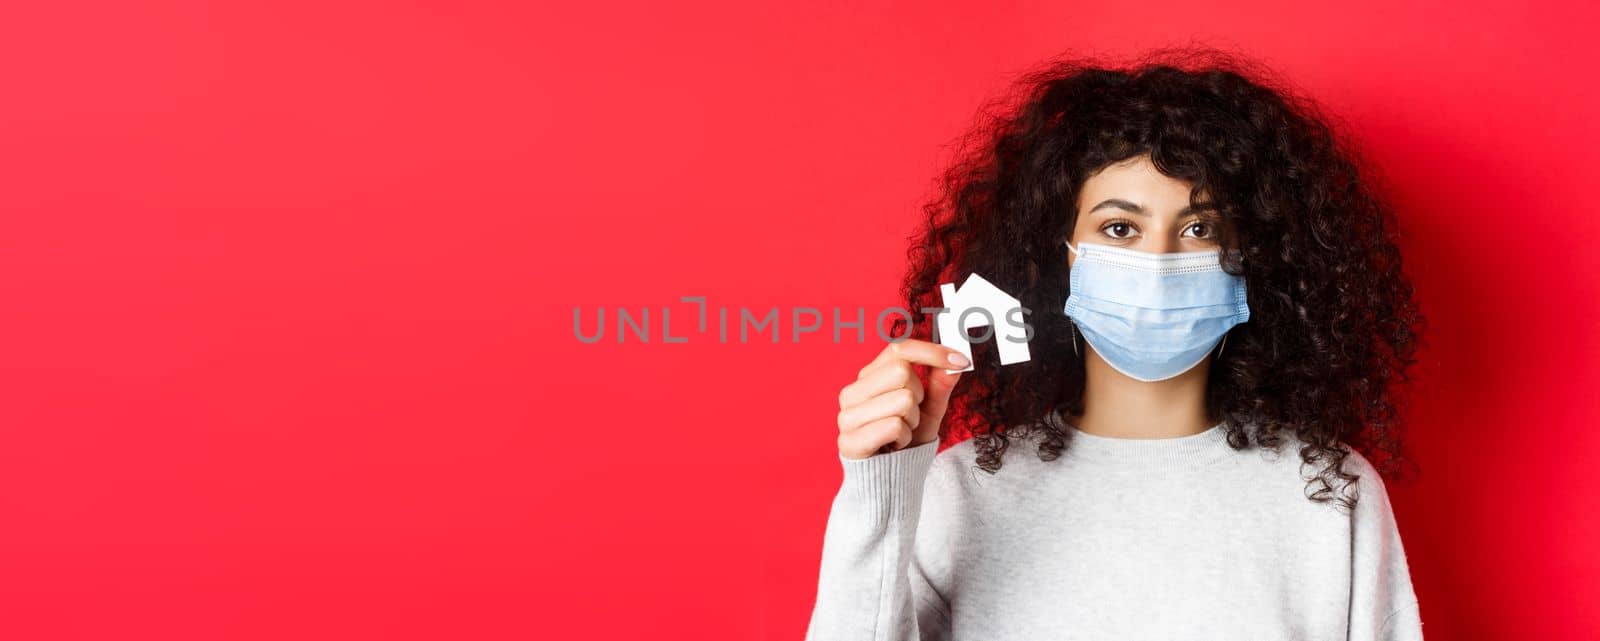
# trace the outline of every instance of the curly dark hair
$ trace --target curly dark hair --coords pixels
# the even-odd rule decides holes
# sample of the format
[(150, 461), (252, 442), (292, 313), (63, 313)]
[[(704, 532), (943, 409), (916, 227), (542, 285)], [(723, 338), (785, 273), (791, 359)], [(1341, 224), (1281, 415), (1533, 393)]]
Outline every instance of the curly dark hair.
[[(1381, 197), (1371, 168), (1319, 108), (1255, 63), (1239, 55), (1207, 48), (1184, 47), (1155, 50), (1129, 63), (1111, 66), (1086, 58), (1056, 58), (1023, 76), (1016, 90), (980, 111), (980, 124), (957, 143), (957, 155), (924, 209), (925, 226), (913, 240), (901, 293), (912, 311), (940, 306), (938, 285), (978, 273), (1021, 301), (1035, 330), (1029, 362), (1001, 367), (980, 367), (966, 374), (951, 403), (945, 442), (974, 437), (980, 468), (995, 474), (1013, 437), (1034, 440), (1041, 460), (1053, 460), (1068, 446), (1073, 431), (1047, 419), (1053, 411), (1072, 416), (1083, 411), (1085, 372), (1064, 312), (1068, 265), (1064, 244), (1076, 222), (1076, 196), (1085, 179), (1109, 164), (1146, 154), (1162, 174), (1192, 182), (1191, 202), (1207, 191), (1222, 220), (1220, 234), (1226, 271), (1246, 276), (1252, 319), (1231, 329), (1224, 356), (1212, 360), (1206, 402), (1210, 416), (1222, 418), (1231, 448), (1278, 447), (1285, 432), (1299, 438), (1301, 461), (1320, 470), (1307, 484), (1307, 498), (1354, 508), (1356, 497), (1345, 491), (1358, 477), (1343, 470), (1348, 446), (1360, 452), (1384, 475), (1396, 474), (1405, 460), (1393, 386), (1407, 380), (1425, 323), (1402, 268), (1392, 207)], [(895, 335), (929, 337), (930, 323), (895, 322)]]

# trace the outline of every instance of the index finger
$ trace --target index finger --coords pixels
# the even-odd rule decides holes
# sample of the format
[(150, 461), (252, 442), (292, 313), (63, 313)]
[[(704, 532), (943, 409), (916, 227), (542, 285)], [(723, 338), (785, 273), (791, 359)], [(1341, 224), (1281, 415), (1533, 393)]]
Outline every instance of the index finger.
[(960, 352), (936, 343), (913, 339), (891, 344), (889, 350), (893, 357), (909, 362), (935, 367), (958, 369), (966, 368), (970, 363)]

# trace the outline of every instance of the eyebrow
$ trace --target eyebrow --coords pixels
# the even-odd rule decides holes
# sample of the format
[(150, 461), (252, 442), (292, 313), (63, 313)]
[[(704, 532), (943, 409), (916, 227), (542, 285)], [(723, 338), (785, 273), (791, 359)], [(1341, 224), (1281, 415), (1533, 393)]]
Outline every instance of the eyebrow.
[[(1150, 213), (1140, 205), (1125, 200), (1112, 198), (1105, 200), (1091, 208), (1088, 213), (1092, 213), (1104, 208), (1117, 208), (1135, 214), (1148, 217)], [(1215, 204), (1207, 202), (1196, 205), (1192, 204), (1179, 211), (1177, 215), (1180, 217), (1206, 211), (1216, 210)]]

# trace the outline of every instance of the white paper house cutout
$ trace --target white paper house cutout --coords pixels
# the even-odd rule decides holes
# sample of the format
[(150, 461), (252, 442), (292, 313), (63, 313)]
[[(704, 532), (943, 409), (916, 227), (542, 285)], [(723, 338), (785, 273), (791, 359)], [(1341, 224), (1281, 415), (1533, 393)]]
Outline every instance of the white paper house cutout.
[[(992, 317), (994, 330), (989, 340), (997, 341), (998, 354), (1002, 365), (1028, 361), (1030, 357), (1025, 328), (1007, 321), (1008, 314), (1021, 308), (1021, 302), (974, 272), (957, 290), (954, 284), (941, 284), (940, 289), (943, 306), (949, 310), (937, 315), (937, 325), (940, 344), (963, 353), (972, 364), (972, 349), (964, 328), (958, 327), (966, 310), (980, 307), (988, 312), (988, 316), (977, 313), (968, 314), (965, 319), (966, 329), (990, 326)], [(949, 373), (970, 371), (975, 368), (970, 363), (967, 368), (959, 370), (945, 370)]]

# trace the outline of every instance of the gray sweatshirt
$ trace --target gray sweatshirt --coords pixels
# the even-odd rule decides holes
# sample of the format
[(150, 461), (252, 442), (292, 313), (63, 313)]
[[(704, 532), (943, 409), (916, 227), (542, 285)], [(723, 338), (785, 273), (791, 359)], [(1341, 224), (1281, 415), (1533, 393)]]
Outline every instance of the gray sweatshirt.
[(1358, 475), (1359, 502), (1354, 512), (1308, 500), (1295, 438), (1288, 437), (1278, 449), (1231, 450), (1221, 424), (1199, 434), (1162, 440), (1100, 437), (1076, 429), (1066, 451), (1055, 461), (1040, 461), (1031, 442), (1014, 441), (993, 476), (976, 467), (973, 440), (938, 451), (937, 441), (859, 460), (840, 457), (844, 476), (826, 525), (817, 595), (806, 638), (811, 641), (925, 640), (1020, 641), (1048, 640), (1415, 641), (1422, 639), (1420, 615), (1395, 518), (1382, 480), (1367, 459), (1352, 451), (1342, 469)]

